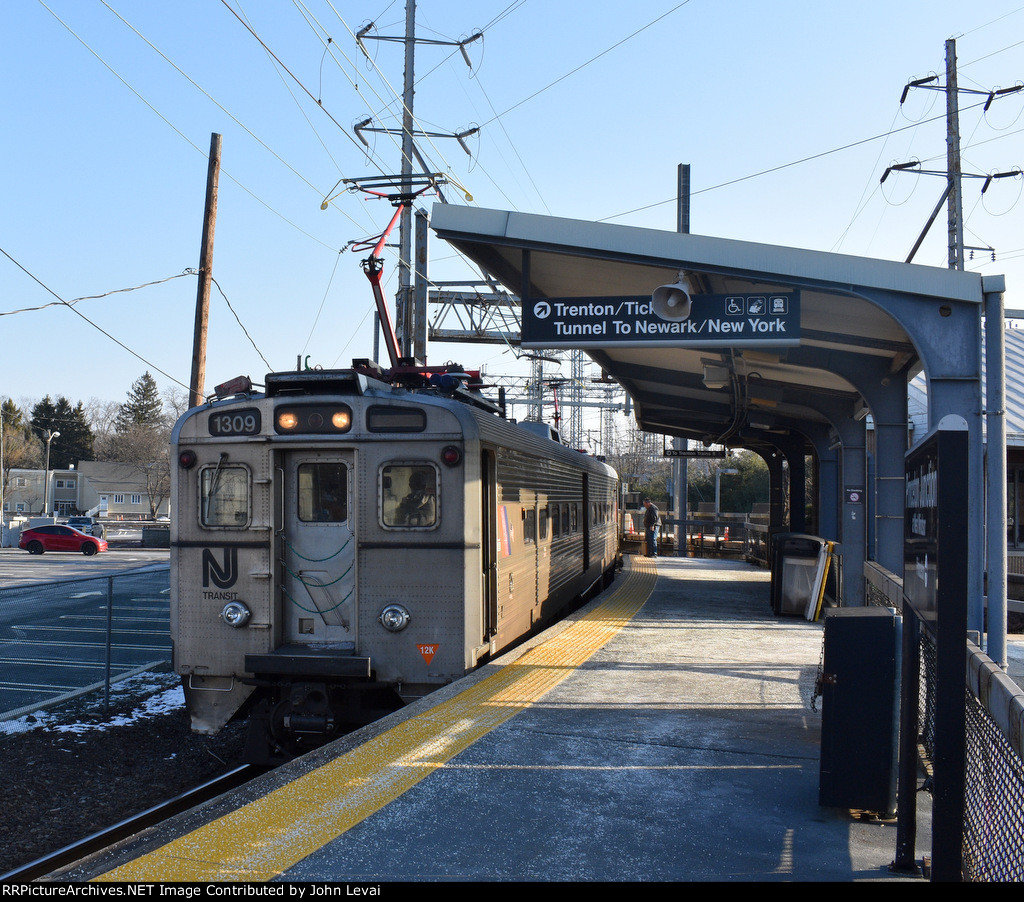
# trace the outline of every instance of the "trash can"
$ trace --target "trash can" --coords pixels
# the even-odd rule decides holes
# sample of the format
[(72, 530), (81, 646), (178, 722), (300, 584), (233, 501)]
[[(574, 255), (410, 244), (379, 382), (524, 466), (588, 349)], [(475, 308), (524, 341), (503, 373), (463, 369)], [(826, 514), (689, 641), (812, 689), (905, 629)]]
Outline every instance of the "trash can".
[[(778, 533), (773, 538), (771, 569), (771, 606), (775, 615), (804, 616), (808, 614), (812, 601), (816, 604), (821, 588), (820, 582), (824, 575), (823, 561), (830, 543), (820, 537), (796, 533)], [(811, 615), (807, 619), (816, 619)]]
[(896, 809), (899, 720), (899, 690), (902, 629), (902, 618), (894, 608), (867, 606), (829, 610), (824, 621), (824, 643), (820, 691), (822, 703), (819, 804), (892, 816)]

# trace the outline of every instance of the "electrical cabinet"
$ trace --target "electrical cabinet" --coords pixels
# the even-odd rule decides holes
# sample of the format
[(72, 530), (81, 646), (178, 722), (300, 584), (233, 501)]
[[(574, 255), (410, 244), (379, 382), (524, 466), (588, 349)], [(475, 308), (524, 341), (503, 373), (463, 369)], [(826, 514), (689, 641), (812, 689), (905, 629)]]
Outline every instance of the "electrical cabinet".
[(900, 659), (902, 619), (895, 609), (870, 606), (829, 610), (824, 620), (824, 641), (821, 685), (822, 710), (819, 805), (861, 810), (888, 816), (895, 812), (898, 756)]

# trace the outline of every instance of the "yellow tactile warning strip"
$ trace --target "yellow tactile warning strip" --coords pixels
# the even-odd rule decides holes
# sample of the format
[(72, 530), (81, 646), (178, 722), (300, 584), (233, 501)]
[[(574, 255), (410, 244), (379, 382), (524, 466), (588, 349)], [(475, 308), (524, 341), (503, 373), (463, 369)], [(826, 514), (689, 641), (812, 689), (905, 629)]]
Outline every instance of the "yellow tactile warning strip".
[(640, 609), (653, 589), (656, 578), (656, 562), (642, 557), (631, 557), (622, 582), (603, 603), (565, 629), (467, 690), (379, 735), (355, 749), (253, 802), (95, 879), (115, 881), (269, 881), (282, 873), (391, 802), (480, 738), (541, 698), (613, 638)]

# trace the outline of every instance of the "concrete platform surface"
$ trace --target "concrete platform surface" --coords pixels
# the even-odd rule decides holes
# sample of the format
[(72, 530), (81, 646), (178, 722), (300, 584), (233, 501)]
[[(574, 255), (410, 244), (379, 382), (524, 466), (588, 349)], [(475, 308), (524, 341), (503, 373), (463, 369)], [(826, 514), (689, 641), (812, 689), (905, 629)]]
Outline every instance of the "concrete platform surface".
[[(920, 875), (892, 874), (896, 825), (817, 805), (821, 714), (811, 704), (822, 647), (822, 624), (771, 614), (766, 571), (737, 561), (634, 557), (614, 587), (562, 625), (500, 662), (390, 718), (269, 774), (237, 795), (209, 805), (55, 878), (324, 881), (366, 884), (399, 881), (891, 881), (924, 882)], [(928, 807), (918, 806), (918, 847), (927, 856), (930, 840)], [(574, 631), (585, 625), (603, 635), (577, 662), (569, 659), (590, 640)], [(626, 595), (637, 601), (625, 614), (613, 605)], [(548, 651), (559, 641), (565, 646), (566, 664)]]

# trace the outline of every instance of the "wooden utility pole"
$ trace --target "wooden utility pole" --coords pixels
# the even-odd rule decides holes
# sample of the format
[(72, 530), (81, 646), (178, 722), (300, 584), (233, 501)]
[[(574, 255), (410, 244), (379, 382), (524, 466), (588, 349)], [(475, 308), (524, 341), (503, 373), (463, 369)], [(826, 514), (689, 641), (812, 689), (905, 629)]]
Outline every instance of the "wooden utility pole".
[(193, 407), (200, 405), (204, 398), (205, 371), (210, 289), (212, 278), (213, 247), (217, 208), (218, 185), (221, 155), (221, 135), (214, 133), (211, 137), (203, 230), (198, 281), (189, 405)]

